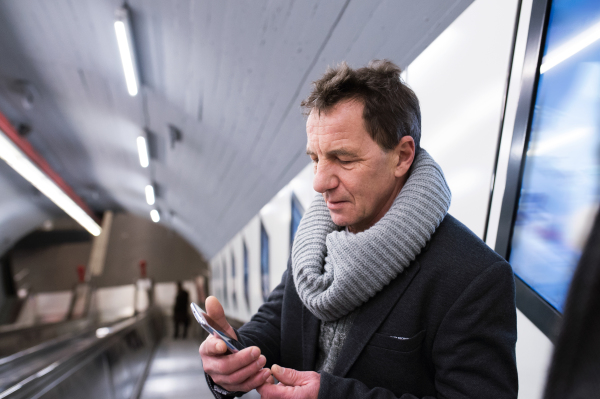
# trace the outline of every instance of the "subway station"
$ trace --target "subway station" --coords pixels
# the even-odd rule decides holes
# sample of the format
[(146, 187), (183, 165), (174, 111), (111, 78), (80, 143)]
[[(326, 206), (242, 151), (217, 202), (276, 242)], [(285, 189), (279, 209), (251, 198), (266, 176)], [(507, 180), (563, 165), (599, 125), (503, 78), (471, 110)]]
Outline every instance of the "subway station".
[(0, 399), (182, 399), (227, 398), (576, 399), (600, 398), (600, 38), (600, 2), (593, 0), (1, 0), (0, 5)]

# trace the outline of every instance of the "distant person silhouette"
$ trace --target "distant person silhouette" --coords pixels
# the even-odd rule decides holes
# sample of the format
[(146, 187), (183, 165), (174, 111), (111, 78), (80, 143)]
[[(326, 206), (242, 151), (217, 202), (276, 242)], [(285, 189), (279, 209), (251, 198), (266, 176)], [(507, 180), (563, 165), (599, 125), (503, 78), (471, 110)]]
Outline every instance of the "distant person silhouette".
[(555, 348), (547, 380), (544, 399), (590, 399), (600, 397), (600, 212), (597, 213), (593, 229), (590, 234), (571, 283), (564, 311), (560, 333)]
[(189, 293), (183, 289), (181, 282), (177, 282), (177, 293), (175, 301), (173, 316), (174, 318), (174, 339), (177, 339), (179, 334), (179, 326), (183, 323), (183, 332), (182, 337), (184, 340), (187, 336), (187, 332), (190, 320), (188, 309), (190, 302), (189, 297)]

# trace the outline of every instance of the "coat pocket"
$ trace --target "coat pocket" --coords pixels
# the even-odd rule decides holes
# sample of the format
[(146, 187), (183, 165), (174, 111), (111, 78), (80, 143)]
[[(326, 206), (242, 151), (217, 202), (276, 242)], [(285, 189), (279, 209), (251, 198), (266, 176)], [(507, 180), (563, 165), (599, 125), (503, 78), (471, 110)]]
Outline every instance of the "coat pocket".
[(403, 338), (381, 333), (375, 333), (367, 345), (400, 352), (410, 352), (420, 347), (426, 334), (424, 329), (412, 337), (408, 338)]

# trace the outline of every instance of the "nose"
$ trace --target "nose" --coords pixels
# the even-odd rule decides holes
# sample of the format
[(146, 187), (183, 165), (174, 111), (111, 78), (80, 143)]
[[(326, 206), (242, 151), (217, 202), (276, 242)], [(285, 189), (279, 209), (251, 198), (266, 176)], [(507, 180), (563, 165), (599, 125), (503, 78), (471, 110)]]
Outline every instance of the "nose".
[(313, 182), (313, 188), (316, 192), (323, 193), (329, 190), (335, 189), (339, 183), (339, 179), (332, 165), (324, 161), (318, 163), (315, 169), (315, 174)]

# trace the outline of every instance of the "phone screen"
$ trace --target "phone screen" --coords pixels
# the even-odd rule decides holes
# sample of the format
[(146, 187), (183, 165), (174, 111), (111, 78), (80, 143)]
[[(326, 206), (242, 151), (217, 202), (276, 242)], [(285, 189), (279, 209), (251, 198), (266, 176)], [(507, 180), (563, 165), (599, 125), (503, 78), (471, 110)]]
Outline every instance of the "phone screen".
[(195, 317), (199, 324), (210, 334), (214, 336), (223, 340), (227, 346), (229, 351), (236, 354), (240, 350), (246, 348), (241, 343), (219, 330), (219, 326), (196, 304), (192, 302), (190, 306)]

